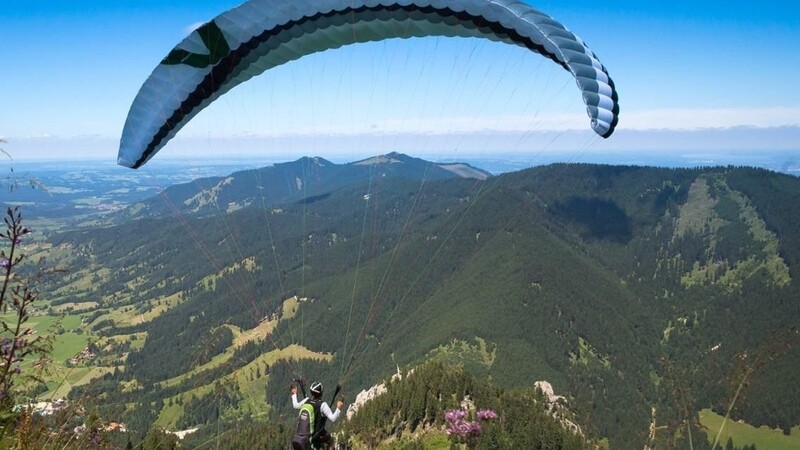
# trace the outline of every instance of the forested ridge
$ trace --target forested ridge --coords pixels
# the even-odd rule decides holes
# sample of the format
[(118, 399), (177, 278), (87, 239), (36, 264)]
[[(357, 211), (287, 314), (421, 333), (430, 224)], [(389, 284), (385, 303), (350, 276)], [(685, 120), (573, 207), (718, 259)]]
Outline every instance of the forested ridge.
[[(363, 406), (345, 425), (337, 427), (338, 438), (363, 448), (374, 448), (388, 439), (394, 440), (391, 449), (425, 449), (425, 442), (435, 440), (427, 435), (436, 434), (441, 442), (447, 440), (442, 431), (446, 423), (445, 412), (467, 407), (473, 417), (477, 410), (491, 410), (498, 415), (497, 423), (484, 423), (477, 449), (559, 448), (566, 449), (595, 448), (578, 428), (566, 426), (571, 416), (569, 410), (562, 404), (552, 404), (542, 392), (531, 385), (510, 389), (501, 389), (488, 380), (476, 378), (461, 368), (431, 362), (387, 381), (387, 392)], [(280, 442), (291, 439), (291, 427), (275, 424), (265, 427), (254, 425), (234, 434), (228, 427), (218, 438), (212, 428), (193, 436), (186, 444), (193, 445), (212, 441), (221, 443), (220, 449), (253, 448), (282, 449), (286, 446)]]
[[(104, 346), (96, 365), (113, 364), (119, 368), (92, 382), (72, 389), (70, 398), (94, 404), (101, 416), (122, 421), (143, 436), (154, 423), (179, 428), (241, 423), (258, 430), (264, 422), (292, 424), (285, 384), (299, 376), (323, 379), (329, 387), (341, 382), (353, 394), (395, 373), (435, 360), (467, 369), (478, 386), (489, 376), (497, 389), (529, 389), (534, 381), (547, 380), (564, 396), (589, 442), (607, 438), (611, 448), (640, 448), (644, 445), (683, 446), (690, 427), (696, 438), (704, 434), (694, 416), (705, 407), (724, 415), (743, 379), (748, 384), (730, 412), (733, 419), (785, 429), (800, 424), (800, 392), (792, 376), (800, 367), (798, 263), (800, 252), (800, 179), (750, 168), (669, 169), (567, 164), (536, 168), (483, 180), (399, 174), (364, 178), (294, 192), (288, 203), (234, 200), (234, 193), (218, 193), (213, 208), (199, 215), (174, 205), (116, 225), (62, 233), (49, 240), (76, 269), (53, 285), (52, 306), (72, 306)], [(352, 433), (387, 438), (386, 425), (359, 419), (344, 427)], [(201, 196), (191, 185), (179, 188), (186, 199)], [(441, 418), (428, 413), (431, 426), (441, 426)], [(408, 405), (397, 405), (399, 415), (409, 414)], [(289, 428), (269, 428), (284, 436)]]

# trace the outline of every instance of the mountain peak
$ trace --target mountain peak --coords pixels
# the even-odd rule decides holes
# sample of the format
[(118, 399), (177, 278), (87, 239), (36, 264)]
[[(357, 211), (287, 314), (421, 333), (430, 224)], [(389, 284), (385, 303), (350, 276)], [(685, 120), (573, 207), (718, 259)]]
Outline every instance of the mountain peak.
[(472, 166), (466, 163), (457, 162), (441, 163), (433, 162), (419, 158), (414, 157), (398, 152), (391, 152), (387, 154), (374, 156), (369, 158), (351, 163), (352, 165), (359, 166), (401, 164), (410, 167), (416, 167), (421, 169), (426, 166), (434, 166), (442, 173), (448, 173), (442, 177), (472, 178), (482, 180), (492, 176), (489, 172)]
[(320, 167), (325, 167), (337, 165), (321, 157), (317, 156), (309, 157), (311, 156), (304, 156), (294, 161), (275, 165), (288, 165), (301, 164), (314, 165)]
[(358, 161), (351, 163), (354, 165), (374, 165), (383, 164), (402, 163), (407, 162), (413, 158), (403, 154), (395, 152), (393, 152), (383, 155), (378, 155)]

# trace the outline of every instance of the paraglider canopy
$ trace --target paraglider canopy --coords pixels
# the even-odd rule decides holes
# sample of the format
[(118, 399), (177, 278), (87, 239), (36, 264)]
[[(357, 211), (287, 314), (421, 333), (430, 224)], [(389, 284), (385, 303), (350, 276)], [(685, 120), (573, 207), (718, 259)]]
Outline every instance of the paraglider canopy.
[(297, 0), (289, 2), (281, 0), (250, 0), (216, 17), (194, 31), (165, 57), (141, 87), (129, 111), (121, 138), (118, 164), (136, 169), (145, 163), (200, 111), (232, 88), (269, 69), (310, 54), (347, 45), (388, 39), (433, 36), (476, 37), (521, 46), (550, 59), (571, 73), (580, 89), (593, 130), (605, 139), (613, 133), (618, 120), (618, 97), (612, 80), (593, 52), (575, 35), (563, 25), (544, 13), (516, 0)]

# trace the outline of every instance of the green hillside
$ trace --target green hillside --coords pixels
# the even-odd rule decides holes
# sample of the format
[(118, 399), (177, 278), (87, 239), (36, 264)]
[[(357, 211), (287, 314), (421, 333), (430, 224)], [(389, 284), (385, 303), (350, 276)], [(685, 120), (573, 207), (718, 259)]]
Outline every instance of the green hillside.
[[(296, 197), (265, 197), (197, 214), (174, 200), (152, 199), (145, 215), (137, 204), (125, 214), (141, 218), (102, 228), (74, 230), (54, 236), (38, 251), (75, 269), (49, 287), (52, 312), (67, 307), (82, 318), (84, 332), (103, 345), (93, 367), (108, 367), (91, 383), (73, 387), (70, 398), (93, 404), (104, 418), (121, 421), (143, 435), (154, 422), (172, 429), (241, 421), (292, 420), (285, 385), (299, 376), (343, 384), (353, 394), (396, 372), (434, 360), (462, 366), (476, 376), (513, 389), (546, 379), (566, 399), (588, 437), (609, 442), (611, 448), (682, 447), (691, 439), (701, 449), (705, 432), (695, 418), (706, 407), (724, 416), (740, 384), (747, 387), (734, 405), (730, 418), (758, 426), (787, 429), (800, 424), (800, 392), (791, 375), (800, 368), (798, 264), (800, 253), (800, 179), (747, 168), (669, 169), (583, 165), (553, 165), (481, 180), (427, 175), (424, 163), (404, 172), (381, 172), (381, 161), (373, 172), (387, 175), (333, 183)], [(199, 199), (222, 191), (180, 186), (183, 199)], [(218, 198), (208, 204), (231, 205)]]

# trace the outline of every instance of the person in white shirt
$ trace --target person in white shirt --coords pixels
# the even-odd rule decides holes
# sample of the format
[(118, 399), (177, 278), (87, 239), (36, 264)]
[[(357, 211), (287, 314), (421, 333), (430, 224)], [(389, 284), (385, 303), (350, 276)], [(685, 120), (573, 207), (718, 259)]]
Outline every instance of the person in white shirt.
[(326, 402), (322, 401), (323, 385), (317, 381), (310, 386), (311, 398), (297, 399), (297, 386), (291, 387), (292, 408), (301, 410), (295, 435), (292, 442), (293, 450), (309, 450), (313, 448), (332, 448), (333, 438), (325, 429), (325, 417), (333, 423), (339, 418), (343, 404), (341, 399), (337, 400), (336, 410), (332, 411), (330, 407)]

